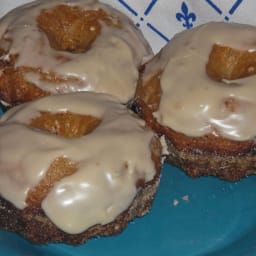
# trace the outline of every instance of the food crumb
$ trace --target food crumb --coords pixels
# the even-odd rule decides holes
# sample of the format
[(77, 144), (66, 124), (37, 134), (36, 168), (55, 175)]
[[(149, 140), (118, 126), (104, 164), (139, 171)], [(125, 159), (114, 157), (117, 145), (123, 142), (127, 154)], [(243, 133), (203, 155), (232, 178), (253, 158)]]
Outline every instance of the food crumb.
[[(189, 202), (189, 195), (183, 195), (181, 198), (181, 200), (185, 202)], [(176, 198), (174, 199), (173, 200), (172, 205), (175, 206), (176, 206), (181, 202)]]
[(173, 202), (173, 206), (177, 206), (179, 203), (180, 202), (176, 199), (174, 199)]
[(188, 195), (184, 195), (182, 198), (183, 201), (189, 201), (189, 196)]

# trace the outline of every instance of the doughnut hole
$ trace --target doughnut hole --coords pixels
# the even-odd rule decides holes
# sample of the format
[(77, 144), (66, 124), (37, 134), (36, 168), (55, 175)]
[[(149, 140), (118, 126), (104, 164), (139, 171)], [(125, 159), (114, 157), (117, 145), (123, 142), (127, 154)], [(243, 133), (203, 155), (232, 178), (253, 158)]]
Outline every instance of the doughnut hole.
[(64, 51), (69, 51), (75, 53), (79, 53), (87, 51), (91, 46), (94, 41), (101, 32), (101, 21), (108, 25), (119, 26), (121, 24), (114, 24), (111, 19), (111, 18), (107, 13), (100, 9), (98, 10), (84, 10), (77, 6), (59, 5), (49, 10), (43, 9), (37, 18), (38, 27), (47, 35), (51, 47), (57, 50)]
[[(100, 124), (100, 120), (98, 118), (88, 115), (79, 115), (68, 112), (64, 113), (56, 113), (42, 112), (41, 115), (31, 120), (30, 127), (33, 128), (38, 129), (61, 136), (68, 138), (75, 138), (79, 137), (84, 136), (90, 133)], [(67, 176), (71, 175), (76, 171), (79, 164), (65, 157), (59, 157), (52, 162), (41, 181), (33, 188), (29, 190), (27, 195), (26, 202), (27, 206), (40, 207), (42, 202), (56, 182)]]
[(206, 67), (206, 71), (208, 76), (212, 79), (217, 81), (221, 81), (224, 79), (229, 80), (233, 80), (249, 76), (256, 74), (256, 51), (249, 52), (251, 51), (244, 51), (235, 49), (228, 47), (215, 44), (212, 48)]
[(70, 112), (53, 113), (47, 112), (41, 112), (40, 116), (38, 116), (32, 119), (30, 125), (31, 127), (46, 131), (50, 133), (65, 137), (66, 138), (71, 138), (80, 137), (88, 134), (94, 130), (100, 123), (100, 119), (90, 115), (82, 115), (74, 114)]
[(162, 92), (160, 81), (162, 72), (162, 70), (160, 70), (155, 74), (144, 84), (143, 85), (142, 81), (139, 81), (136, 91), (136, 98), (143, 101), (143, 102), (147, 104), (152, 111), (153, 112), (158, 110), (161, 98)]

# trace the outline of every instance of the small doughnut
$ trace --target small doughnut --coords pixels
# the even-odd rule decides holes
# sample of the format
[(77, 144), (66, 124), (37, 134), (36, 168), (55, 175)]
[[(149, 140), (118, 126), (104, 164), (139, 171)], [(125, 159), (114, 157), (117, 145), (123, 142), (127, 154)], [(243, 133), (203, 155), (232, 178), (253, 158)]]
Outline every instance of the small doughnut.
[(30, 102), (21, 104), (10, 109), (0, 118), (0, 228), (19, 233), (34, 243), (41, 244), (52, 242), (62, 242), (72, 244), (79, 244), (92, 237), (113, 235), (122, 231), (131, 220), (145, 214), (150, 208), (159, 183), (161, 164), (161, 143), (153, 131), (146, 127), (145, 122), (136, 116), (115, 98), (106, 94), (87, 92), (77, 92), (43, 97)]
[(212, 175), (228, 180), (238, 180), (248, 175), (256, 172), (256, 127), (254, 123), (256, 112), (256, 70), (256, 27), (252, 26), (232, 23), (211, 22), (178, 34), (151, 60), (145, 64), (136, 93), (135, 105), (141, 116), (146, 119), (147, 123), (160, 134), (165, 136), (168, 148), (167, 161), (172, 163), (183, 169), (191, 176), (196, 177), (206, 175)]
[(0, 99), (7, 105), (14, 105), (47, 95), (80, 91), (90, 91), (107, 93), (119, 98), (123, 103), (127, 103), (134, 95), (139, 74), (139, 67), (152, 55), (152, 51), (142, 34), (126, 16), (113, 8), (96, 0), (38, 0), (31, 3), (18, 7), (3, 17), (0, 21)]

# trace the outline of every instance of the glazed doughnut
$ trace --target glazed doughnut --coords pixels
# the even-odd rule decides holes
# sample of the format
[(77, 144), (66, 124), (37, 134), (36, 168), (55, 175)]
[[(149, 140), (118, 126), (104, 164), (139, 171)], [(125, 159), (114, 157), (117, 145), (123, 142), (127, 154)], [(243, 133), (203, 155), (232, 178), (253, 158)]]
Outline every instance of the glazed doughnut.
[(11, 108), (0, 118), (0, 227), (8, 230), (17, 232), (34, 243), (63, 242), (73, 244), (79, 244), (94, 236), (106, 236), (118, 233), (134, 218), (144, 215), (149, 209), (159, 183), (161, 163), (161, 145), (157, 136), (145, 126), (145, 122), (137, 117), (115, 98), (106, 94), (87, 92), (76, 92), (76, 93), (48, 96)]
[(189, 175), (196, 177), (204, 175), (213, 175), (229, 180), (236, 180), (256, 172), (256, 144), (255, 140), (256, 130), (254, 123), (256, 112), (256, 90), (255, 86), (256, 76), (256, 30), (254, 26), (216, 22), (211, 22), (178, 34), (150, 61), (146, 64), (139, 83), (136, 94), (136, 105), (140, 113), (157, 132), (165, 135), (168, 148), (167, 160), (185, 170)]
[(128, 102), (134, 95), (139, 74), (138, 70), (141, 64), (152, 55), (151, 49), (141, 33), (125, 15), (105, 4), (100, 3), (96, 0), (38, 0), (17, 8), (6, 15), (0, 20), (0, 98), (5, 104), (14, 105), (47, 95), (80, 91), (90, 91), (107, 93), (119, 98), (124, 103)]

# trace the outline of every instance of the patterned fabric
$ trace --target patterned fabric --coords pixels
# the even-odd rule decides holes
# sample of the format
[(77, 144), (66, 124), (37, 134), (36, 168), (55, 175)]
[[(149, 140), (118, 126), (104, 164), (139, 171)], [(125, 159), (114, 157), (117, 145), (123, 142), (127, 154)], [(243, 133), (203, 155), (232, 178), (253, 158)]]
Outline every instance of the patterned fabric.
[[(115, 7), (128, 15), (143, 32), (148, 40), (150, 41), (155, 53), (170, 40), (174, 34), (182, 30), (191, 28), (210, 21), (216, 21), (237, 22), (251, 24), (256, 24), (254, 16), (256, 12), (256, 0), (101, 0)], [(2, 15), (10, 9), (20, 4), (32, 1), (30, 0), (1, 0), (0, 16)]]
[(132, 18), (137, 26), (142, 29), (146, 37), (151, 43), (154, 50), (156, 52), (170, 40), (174, 34), (182, 30), (191, 28), (210, 21), (214, 21), (237, 22), (251, 24), (256, 24), (254, 17), (254, 14), (256, 10), (256, 0), (141, 0), (137, 1), (131, 0), (117, 0), (115, 1), (105, 0), (106, 3), (110, 3), (120, 10), (126, 13), (131, 18)]

